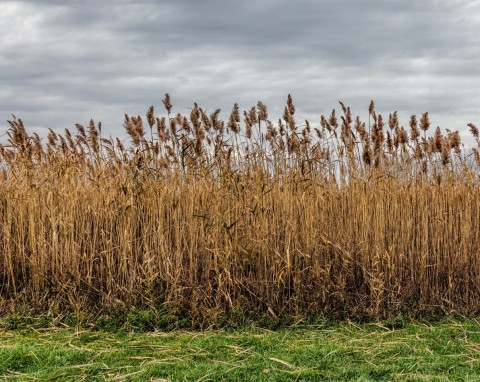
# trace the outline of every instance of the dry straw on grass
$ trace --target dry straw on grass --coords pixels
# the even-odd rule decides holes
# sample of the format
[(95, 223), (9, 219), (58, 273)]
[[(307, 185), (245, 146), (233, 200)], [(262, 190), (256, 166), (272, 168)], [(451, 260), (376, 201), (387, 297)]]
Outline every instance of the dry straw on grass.
[[(254, 317), (264, 313), (302, 317), (321, 312), (333, 316), (358, 315), (382, 316), (406, 312), (414, 314), (456, 312), (470, 315), (480, 311), (480, 237), (479, 147), (464, 151), (457, 132), (431, 131), (428, 113), (410, 119), (408, 129), (400, 126), (396, 113), (384, 118), (370, 105), (368, 127), (341, 102), (341, 115), (322, 116), (318, 129), (295, 120), (295, 106), (290, 95), (281, 120), (270, 122), (266, 106), (261, 102), (243, 114), (236, 104), (226, 124), (219, 119), (219, 109), (209, 115), (195, 103), (189, 115), (173, 114), (168, 94), (163, 101), (167, 114), (159, 117), (150, 106), (146, 118), (126, 116), (124, 126), (131, 139), (129, 143), (101, 137), (101, 124), (76, 125), (77, 133), (66, 130), (63, 136), (51, 131), (45, 144), (37, 135), (29, 135), (20, 119), (9, 121), (9, 147), (0, 147), (0, 296), (4, 301), (35, 306), (40, 309), (94, 314), (106, 309), (125, 309), (142, 306), (160, 307), (205, 324), (217, 322), (219, 317), (235, 312)], [(480, 147), (478, 128), (469, 123), (472, 134)]]

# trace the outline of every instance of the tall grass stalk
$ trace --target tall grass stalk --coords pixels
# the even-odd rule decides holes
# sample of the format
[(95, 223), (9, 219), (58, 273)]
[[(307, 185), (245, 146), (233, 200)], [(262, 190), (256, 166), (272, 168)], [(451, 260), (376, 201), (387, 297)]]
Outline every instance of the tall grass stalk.
[[(234, 312), (254, 318), (266, 313), (275, 316), (290, 315), (300, 318), (320, 313), (332, 316), (365, 315), (379, 317), (405, 312), (414, 314), (475, 313), (480, 311), (480, 146), (467, 152), (462, 146), (458, 132), (429, 131), (428, 113), (410, 118), (408, 130), (401, 126), (395, 113), (386, 120), (370, 104), (368, 128), (341, 102), (341, 114), (322, 115), (317, 129), (295, 120), (295, 107), (290, 96), (282, 119), (275, 123), (269, 120), (266, 106), (262, 103), (241, 114), (236, 104), (227, 124), (218, 119), (219, 109), (208, 116), (196, 103), (189, 115), (173, 114), (169, 95), (163, 101), (167, 114), (159, 117), (150, 106), (146, 118), (126, 116), (124, 126), (131, 141), (101, 138), (101, 124), (77, 125), (75, 134), (67, 130), (62, 135), (51, 131), (45, 143), (35, 134), (29, 136), (20, 118), (8, 122), (9, 147), (0, 146), (0, 306), (28, 304), (44, 311), (99, 313), (105, 310), (124, 310), (147, 305), (185, 316), (208, 325)], [(468, 124), (479, 146), (478, 128)]]

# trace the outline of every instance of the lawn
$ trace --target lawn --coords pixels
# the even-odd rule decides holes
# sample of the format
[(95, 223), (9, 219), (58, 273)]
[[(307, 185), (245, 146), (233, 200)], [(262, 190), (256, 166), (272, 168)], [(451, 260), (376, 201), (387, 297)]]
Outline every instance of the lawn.
[(429, 322), (337, 323), (327, 323), (310, 326), (306, 325), (272, 331), (253, 327), (233, 330), (150, 332), (139, 333), (124, 331), (108, 332), (78, 327), (25, 329), (12, 329), (3, 323), (0, 330), (0, 379), (8, 381), (68, 380), (109, 381), (365, 381), (478, 381), (480, 377), (480, 322), (469, 319), (445, 319), (434, 323)]

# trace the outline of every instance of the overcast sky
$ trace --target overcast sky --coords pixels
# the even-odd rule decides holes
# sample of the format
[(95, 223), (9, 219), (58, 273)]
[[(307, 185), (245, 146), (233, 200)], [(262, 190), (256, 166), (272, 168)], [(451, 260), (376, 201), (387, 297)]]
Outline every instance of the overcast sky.
[(317, 123), (320, 115), (329, 113), (342, 99), (355, 113), (366, 119), (370, 99), (375, 101), (377, 112), (386, 114), (398, 110), (403, 125), (408, 126), (408, 115), (429, 111), (432, 124), (467, 133), (467, 122), (480, 123), (480, 0), (289, 0), (187, 0), (165, 1), (142, 0), (82, 1), (0, 1), (0, 136), (4, 133), (12, 113), (23, 119), (29, 131), (73, 129), (75, 123), (87, 124), (90, 118), (103, 123), (106, 134), (123, 136), (123, 114), (144, 115), (150, 105), (163, 112), (161, 100), (167, 91), (171, 96), (175, 112), (187, 113), (195, 101), (208, 112), (220, 107), (227, 115), (236, 101), (245, 110), (260, 100), (268, 105), (271, 120), (281, 116), (289, 92), (297, 105), (297, 115)]

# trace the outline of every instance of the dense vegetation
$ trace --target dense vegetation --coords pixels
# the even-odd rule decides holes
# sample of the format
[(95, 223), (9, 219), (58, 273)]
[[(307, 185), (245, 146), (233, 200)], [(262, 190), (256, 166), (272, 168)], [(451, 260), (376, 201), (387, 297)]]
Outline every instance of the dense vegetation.
[[(317, 128), (295, 119), (295, 106), (289, 95), (283, 118), (274, 123), (269, 120), (266, 106), (260, 102), (242, 115), (236, 104), (227, 122), (219, 120), (219, 110), (208, 115), (195, 103), (189, 115), (173, 114), (169, 95), (165, 95), (165, 116), (157, 116), (151, 106), (145, 118), (125, 116), (124, 126), (130, 138), (129, 142), (101, 137), (101, 124), (77, 125), (75, 134), (67, 130), (62, 135), (51, 131), (45, 143), (35, 134), (29, 135), (20, 119), (9, 121), (9, 146), (0, 147), (0, 305), (4, 311), (25, 305), (54, 315), (69, 312), (86, 316), (126, 312), (139, 308), (188, 318), (193, 325), (205, 326), (236, 318), (289, 317), (296, 319), (319, 314), (335, 317), (382, 317), (405, 313), (414, 315), (450, 313), (477, 314), (480, 307), (480, 147), (463, 149), (458, 132), (431, 130), (428, 113), (411, 117), (408, 128), (401, 127), (395, 112), (386, 120), (370, 105), (368, 123), (353, 117), (350, 109), (341, 103), (341, 115), (322, 116)], [(478, 128), (468, 124), (476, 142), (480, 146)]]

